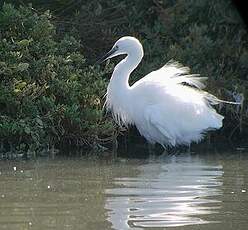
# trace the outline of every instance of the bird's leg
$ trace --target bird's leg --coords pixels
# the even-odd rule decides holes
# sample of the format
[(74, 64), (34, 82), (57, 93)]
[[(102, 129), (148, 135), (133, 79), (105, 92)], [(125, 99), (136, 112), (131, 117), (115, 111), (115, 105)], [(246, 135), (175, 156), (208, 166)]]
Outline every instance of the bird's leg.
[(164, 146), (164, 150), (160, 156), (160, 158), (164, 159), (162, 158), (164, 158), (176, 156), (178, 154), (179, 154), (178, 150), (174, 148), (165, 148)]
[(168, 156), (169, 154), (167, 149), (165, 148), (164, 148), (162, 153), (161, 156)]
[(112, 140), (112, 155), (115, 159), (117, 157), (118, 143), (117, 138), (115, 135)]
[(191, 153), (191, 144), (189, 144), (187, 149), (188, 151), (186, 152)]
[(211, 144), (211, 134), (208, 133), (207, 136), (207, 138), (208, 146), (212, 145)]
[(178, 147), (172, 146), (174, 147), (169, 147), (165, 148), (164, 146), (164, 150), (163, 155), (172, 156), (180, 155), (180, 149), (176, 148)]
[(148, 151), (149, 155), (151, 155), (155, 154), (155, 144), (148, 143)]
[(162, 144), (163, 150), (163, 151), (161, 155), (163, 157), (167, 157), (171, 155), (174, 155), (174, 153), (170, 151), (170, 148), (169, 150), (167, 145), (167, 147), (163, 145)]

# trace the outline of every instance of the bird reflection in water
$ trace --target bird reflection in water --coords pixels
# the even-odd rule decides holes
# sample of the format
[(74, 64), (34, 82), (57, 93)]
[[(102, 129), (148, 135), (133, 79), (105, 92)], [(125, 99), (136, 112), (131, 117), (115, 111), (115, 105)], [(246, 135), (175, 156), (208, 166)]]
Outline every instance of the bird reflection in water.
[(155, 160), (139, 166), (138, 170), (139, 174), (132, 177), (115, 178), (114, 187), (106, 190), (107, 198), (105, 207), (108, 211), (108, 220), (111, 222), (114, 229), (127, 229), (159, 227), (172, 227), (188, 225), (203, 224), (210, 223), (212, 219), (208, 219), (208, 215), (218, 212), (221, 206), (220, 200), (222, 181), (222, 166), (218, 164), (207, 165), (206, 161), (202, 161), (198, 158), (192, 158), (189, 156), (173, 157), (168, 160), (161, 162)]

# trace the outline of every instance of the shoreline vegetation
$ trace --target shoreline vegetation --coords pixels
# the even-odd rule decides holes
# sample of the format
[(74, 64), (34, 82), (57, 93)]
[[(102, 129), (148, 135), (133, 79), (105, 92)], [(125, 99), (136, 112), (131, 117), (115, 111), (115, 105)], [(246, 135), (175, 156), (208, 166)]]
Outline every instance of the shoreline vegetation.
[(0, 156), (34, 156), (50, 151), (54, 152), (65, 147), (93, 149), (98, 152), (107, 148), (111, 149), (118, 137), (120, 142), (127, 141), (131, 143), (140, 140), (134, 128), (117, 136), (121, 132), (112, 120), (110, 115), (103, 111), (104, 96), (114, 64), (109, 62), (99, 67), (93, 64), (99, 56), (111, 47), (112, 43), (120, 37), (126, 35), (136, 36), (144, 45), (145, 57), (141, 67), (133, 73), (130, 84), (153, 70), (158, 68), (172, 58), (191, 68), (191, 73), (199, 73), (203, 76), (208, 78), (207, 85), (208, 91), (225, 100), (241, 102), (243, 106), (224, 105), (217, 108), (219, 112), (225, 116), (224, 127), (211, 135), (228, 139), (243, 141), (247, 139), (248, 112), (246, 101), (248, 86), (247, 82), (248, 64), (248, 45), (246, 28), (231, 1), (188, 1), (184, 0), (176, 1), (140, 1), (134, 2), (130, 0), (93, 1), (85, 0), (69, 4), (70, 1), (37, 1), (32, 5), (25, 1), (17, 1), (15, 5), (9, 4), (7, 0), (1, 5), (0, 14)]

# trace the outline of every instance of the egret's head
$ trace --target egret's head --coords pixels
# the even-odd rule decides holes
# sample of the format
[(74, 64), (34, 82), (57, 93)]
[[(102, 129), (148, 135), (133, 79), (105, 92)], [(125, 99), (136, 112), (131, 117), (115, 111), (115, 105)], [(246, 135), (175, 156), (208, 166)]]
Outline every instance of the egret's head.
[(120, 55), (137, 55), (143, 57), (143, 48), (141, 44), (138, 39), (135, 38), (130, 36), (127, 36), (120, 38), (114, 45), (110, 51), (101, 58), (98, 62), (102, 62), (113, 57)]

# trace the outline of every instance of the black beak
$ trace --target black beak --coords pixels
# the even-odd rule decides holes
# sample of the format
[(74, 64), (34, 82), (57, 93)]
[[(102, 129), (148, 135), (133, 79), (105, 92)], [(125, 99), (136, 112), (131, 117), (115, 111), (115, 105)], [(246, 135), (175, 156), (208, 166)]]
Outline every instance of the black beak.
[(117, 51), (117, 48), (115, 47), (113, 48), (107, 53), (98, 60), (97, 61), (95, 64), (99, 64), (106, 60), (106, 58), (107, 60), (109, 56), (110, 57), (113, 53)]

